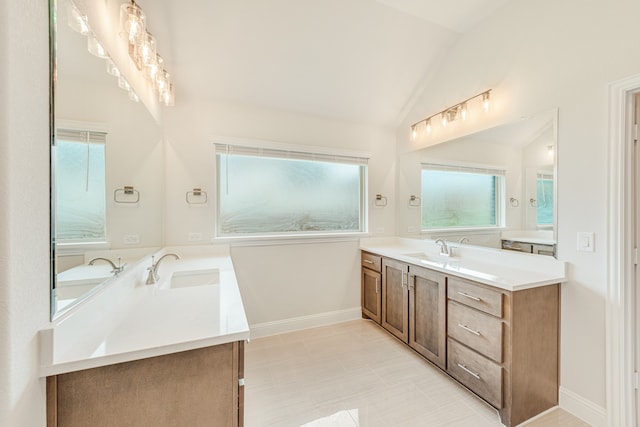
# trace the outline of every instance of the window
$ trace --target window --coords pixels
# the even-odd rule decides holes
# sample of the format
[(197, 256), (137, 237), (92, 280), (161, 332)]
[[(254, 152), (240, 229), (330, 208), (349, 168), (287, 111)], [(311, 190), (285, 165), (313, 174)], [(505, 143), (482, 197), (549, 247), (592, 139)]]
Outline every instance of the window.
[(217, 234), (222, 237), (245, 236), (319, 234), (361, 232), (365, 230), (365, 188), (367, 165), (367, 158), (339, 156), (247, 147), (234, 145), (216, 144), (218, 209)]
[(422, 229), (498, 227), (502, 225), (502, 214), (504, 203), (504, 170), (499, 170), (431, 164), (422, 164)]
[(57, 129), (55, 152), (56, 206), (56, 241), (87, 241), (106, 240), (105, 188), (105, 150), (106, 134), (102, 133), (62, 129)]
[(536, 181), (537, 191), (537, 226), (549, 226), (553, 225), (553, 174), (549, 173), (542, 173), (538, 172)]

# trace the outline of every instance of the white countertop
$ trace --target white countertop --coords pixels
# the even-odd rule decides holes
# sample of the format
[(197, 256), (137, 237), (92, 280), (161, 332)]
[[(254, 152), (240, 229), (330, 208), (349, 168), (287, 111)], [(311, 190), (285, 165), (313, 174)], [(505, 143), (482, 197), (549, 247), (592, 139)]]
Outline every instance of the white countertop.
[(565, 263), (549, 256), (522, 253), (453, 243), (448, 244), (453, 248), (453, 256), (447, 257), (439, 255), (440, 247), (433, 240), (423, 239), (395, 238), (381, 238), (361, 239), (360, 247), (362, 250), (445, 273), (451, 275), (471, 280), (510, 291), (515, 291), (564, 282), (566, 281), (566, 267)]
[[(147, 267), (151, 260), (146, 260), (112, 283), (108, 287), (52, 323), (51, 328), (41, 331), (42, 358), (40, 375), (46, 376), (91, 368), (248, 339), (249, 329), (232, 262), (226, 244), (221, 247), (199, 247), (167, 248), (160, 253), (179, 253), (181, 260), (164, 259), (159, 268), (160, 281), (153, 285), (145, 285)], [(218, 270), (219, 278), (215, 283), (181, 288), (169, 288), (173, 272), (197, 271), (201, 270)]]

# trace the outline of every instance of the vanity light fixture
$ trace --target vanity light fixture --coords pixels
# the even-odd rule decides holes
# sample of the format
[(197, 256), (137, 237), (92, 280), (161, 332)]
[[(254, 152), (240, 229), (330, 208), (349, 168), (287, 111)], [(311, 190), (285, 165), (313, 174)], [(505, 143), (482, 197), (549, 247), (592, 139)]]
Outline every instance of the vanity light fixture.
[(164, 62), (161, 57), (157, 52), (156, 38), (148, 31), (146, 16), (140, 7), (134, 0), (130, 0), (130, 2), (122, 4), (120, 8), (120, 33), (122, 37), (128, 44), (129, 55), (138, 69), (152, 85), (158, 97), (158, 101), (167, 106), (173, 106), (175, 101), (174, 91), (174, 87), (170, 80), (170, 74), (163, 68)]
[(458, 103), (439, 112), (425, 118), (411, 125), (411, 134), (413, 141), (417, 138), (419, 127), (424, 123), (426, 134), (430, 135), (432, 131), (432, 124), (431, 119), (439, 115), (441, 116), (442, 127), (445, 128), (450, 123), (458, 119), (466, 120), (469, 116), (469, 104), (476, 99), (481, 99), (481, 107), (485, 112), (489, 112), (490, 102), (490, 96), (491, 88), (483, 92)]
[(89, 52), (95, 56), (106, 60), (106, 69), (107, 73), (117, 78), (119, 87), (128, 92), (129, 98), (135, 102), (139, 101), (138, 96), (125, 78), (121, 74), (104, 47), (97, 38), (89, 25), (87, 16), (81, 13), (72, 0), (68, 0), (67, 21), (71, 29), (87, 37), (87, 47)]

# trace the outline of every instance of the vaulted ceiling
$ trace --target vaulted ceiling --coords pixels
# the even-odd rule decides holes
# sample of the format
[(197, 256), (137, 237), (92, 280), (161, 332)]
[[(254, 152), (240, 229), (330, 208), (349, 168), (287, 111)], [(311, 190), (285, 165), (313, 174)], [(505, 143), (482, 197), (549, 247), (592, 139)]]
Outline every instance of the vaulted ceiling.
[(137, 0), (148, 16), (148, 28), (157, 38), (159, 52), (163, 55), (175, 85), (177, 103), (196, 98), (206, 101), (257, 106), (351, 121), (392, 126), (402, 119), (422, 84), (459, 37), (509, 0), (458, 0), (454, 2), (425, 0)]

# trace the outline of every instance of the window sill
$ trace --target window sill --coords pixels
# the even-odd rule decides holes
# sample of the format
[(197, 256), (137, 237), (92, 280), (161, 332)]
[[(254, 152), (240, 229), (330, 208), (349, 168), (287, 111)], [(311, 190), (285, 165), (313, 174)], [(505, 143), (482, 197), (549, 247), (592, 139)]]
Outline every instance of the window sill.
[(499, 227), (486, 227), (468, 228), (460, 227), (462, 228), (457, 228), (421, 229), (421, 235), (440, 234), (458, 234), (462, 233), (471, 234), (483, 234), (489, 232), (495, 232), (499, 233), (505, 230), (507, 228), (497, 226)]
[(55, 244), (55, 251), (56, 255), (70, 256), (75, 255), (84, 255), (84, 253), (88, 251), (99, 250), (105, 250), (110, 248), (110, 243), (105, 241), (86, 241), (80, 242), (60, 242)]
[(357, 241), (361, 238), (370, 237), (370, 234), (366, 232), (355, 232), (353, 233), (317, 234), (312, 234), (256, 236), (216, 237), (211, 241), (214, 243), (224, 243), (233, 246), (267, 246), (284, 245), (307, 244), (326, 243), (349, 242)]

